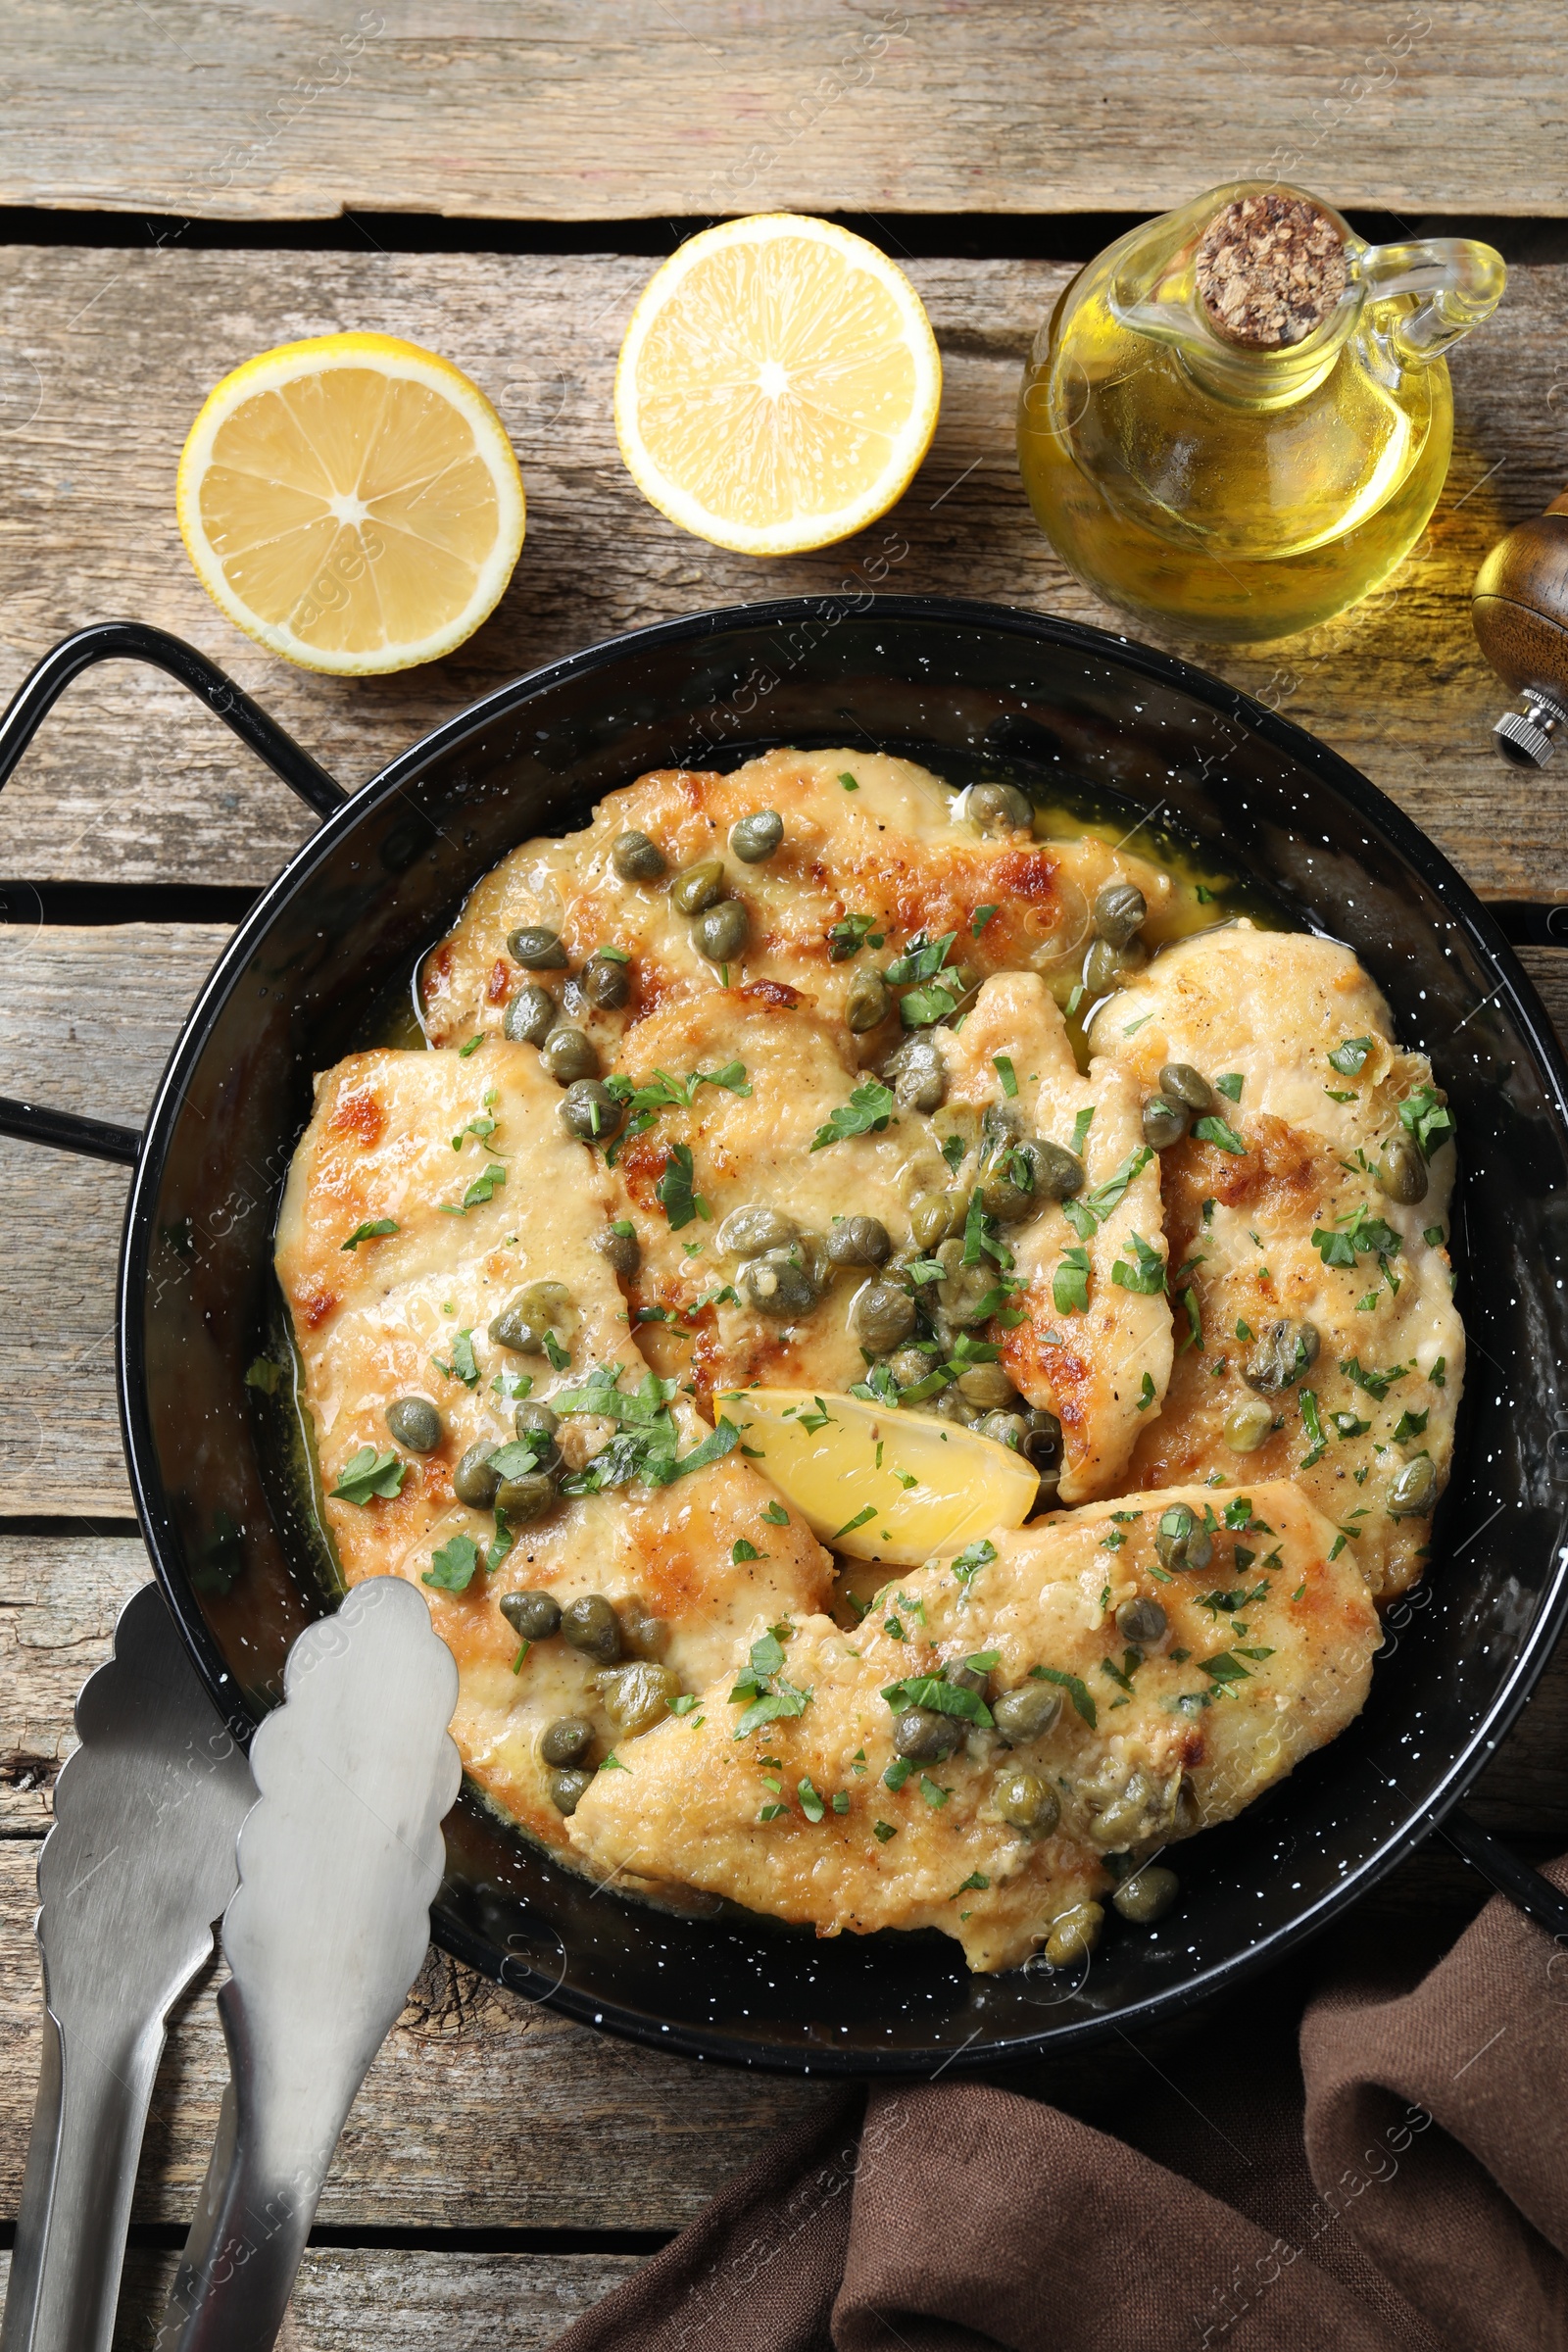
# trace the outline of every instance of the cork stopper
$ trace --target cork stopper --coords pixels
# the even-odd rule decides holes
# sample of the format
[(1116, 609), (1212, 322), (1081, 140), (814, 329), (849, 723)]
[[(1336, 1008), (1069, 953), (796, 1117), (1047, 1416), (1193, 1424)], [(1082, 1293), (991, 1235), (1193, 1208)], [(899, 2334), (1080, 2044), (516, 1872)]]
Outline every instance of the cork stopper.
[(1348, 279), (1343, 234), (1326, 212), (1300, 196), (1261, 193), (1236, 199), (1217, 214), (1204, 232), (1197, 256), (1196, 282), (1205, 318), (1223, 340), (1258, 353), (1284, 350), (1308, 338), (1337, 308)]

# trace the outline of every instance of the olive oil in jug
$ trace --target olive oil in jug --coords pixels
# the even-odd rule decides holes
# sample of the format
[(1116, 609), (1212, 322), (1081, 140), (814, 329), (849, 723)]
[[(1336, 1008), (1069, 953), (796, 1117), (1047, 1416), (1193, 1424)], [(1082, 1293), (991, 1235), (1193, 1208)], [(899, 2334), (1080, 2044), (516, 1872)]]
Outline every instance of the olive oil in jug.
[(1309, 627), (1357, 601), (1390, 575), (1419, 537), (1442, 490), (1451, 449), (1452, 400), (1444, 351), (1497, 305), (1505, 268), (1492, 247), (1461, 238), (1369, 248), (1331, 208), (1298, 190), (1245, 181), (1222, 188), (1121, 238), (1077, 275), (1039, 333), (1026, 369), (1017, 426), (1020, 468), (1036, 517), (1070, 569), (1098, 594), (1143, 617), (1213, 640), (1259, 641)]

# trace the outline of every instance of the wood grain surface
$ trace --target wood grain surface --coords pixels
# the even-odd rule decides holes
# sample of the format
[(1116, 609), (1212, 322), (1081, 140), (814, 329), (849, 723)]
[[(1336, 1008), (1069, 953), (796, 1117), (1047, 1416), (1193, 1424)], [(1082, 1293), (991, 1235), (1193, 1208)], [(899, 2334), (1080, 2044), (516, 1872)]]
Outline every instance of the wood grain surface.
[(305, 17), (284, 0), (213, 8), (188, 0), (75, 12), (63, 39), (59, 0), (13, 0), (7, 12), (5, 201), (226, 218), (331, 216), (346, 208), (547, 220), (719, 215), (763, 210), (1045, 212), (1166, 208), (1224, 178), (1286, 175), (1358, 206), (1544, 213), (1568, 210), (1562, 45), (1525, 0), (1427, 0), (1426, 6), (1320, 0), (1308, 19), (1261, 5), (1040, 5), (1037, 0), (796, 0), (789, 8), (696, 0), (630, 11), (615, 0), (502, 0), (478, 12), (457, 0), (322, 0)]
[[(480, 2346), (505, 2347), (505, 2352), (540, 2352), (573, 2321), (639, 2267), (639, 2257), (610, 2254), (492, 2254), (316, 2247), (306, 2252), (277, 2352), (384, 2352), (391, 2345), (444, 2352), (479, 2352)], [(113, 2352), (154, 2352), (158, 2324), (178, 2260), (177, 2253), (134, 2250), (127, 2256)], [(11, 2255), (0, 2251), (0, 2297), (9, 2276)]]
[[(212, 655), (349, 785), (475, 697), (535, 664), (637, 624), (781, 592), (830, 592), (879, 572), (886, 590), (975, 595), (1117, 626), (1116, 617), (1069, 579), (1028, 515), (1013, 459), (1013, 413), (1024, 352), (1069, 272), (1042, 263), (920, 263), (913, 270), (943, 346), (947, 384), (939, 432), (918, 479), (886, 524), (819, 555), (765, 564), (720, 552), (681, 533), (643, 502), (617, 457), (610, 410), (613, 357), (648, 264), (636, 259), (9, 250), (0, 256), (0, 432), (8, 493), (0, 527), (0, 689), (9, 692), (54, 640), (89, 620), (130, 612), (186, 635)], [(271, 342), (354, 325), (383, 328), (440, 348), (476, 377), (507, 418), (528, 482), (528, 539), (511, 590), (479, 635), (445, 663), (368, 683), (323, 679), (280, 663), (223, 621), (190, 572), (173, 518), (177, 452), (204, 394), (221, 373)], [(1248, 653), (1182, 649), (1323, 736), (1402, 804), (1484, 892), (1568, 896), (1568, 841), (1554, 789), (1524, 781), (1494, 756), (1489, 729), (1508, 700), (1474, 646), (1467, 603), (1476, 566), (1507, 523), (1540, 511), (1568, 477), (1568, 400), (1561, 358), (1568, 268), (1519, 268), (1500, 313), (1454, 356), (1458, 432), (1451, 476), (1425, 541), (1378, 598), (1309, 635)], [(311, 819), (189, 697), (164, 679), (118, 664), (74, 686), (0, 799), (0, 872), (28, 877), (262, 883), (310, 831)]]

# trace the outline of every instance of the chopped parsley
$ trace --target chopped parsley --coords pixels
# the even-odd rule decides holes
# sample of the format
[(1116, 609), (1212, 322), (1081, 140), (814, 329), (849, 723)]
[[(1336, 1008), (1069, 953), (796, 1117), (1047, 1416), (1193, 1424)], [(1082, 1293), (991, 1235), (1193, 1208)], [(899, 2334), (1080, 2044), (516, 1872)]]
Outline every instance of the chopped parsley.
[(949, 1789), (936, 1782), (928, 1775), (922, 1772), (920, 1776), (921, 1792), (927, 1804), (935, 1810), (946, 1804), (951, 1793)]
[(1298, 1392), (1298, 1400), (1302, 1420), (1309, 1442), (1309, 1450), (1303, 1457), (1299, 1466), (1303, 1470), (1314, 1465), (1328, 1449), (1328, 1443), (1321, 1425), (1316, 1395), (1310, 1390), (1303, 1389)]
[(700, 1215), (706, 1218), (711, 1213), (694, 1188), (694, 1164), (690, 1147), (677, 1141), (669, 1146), (664, 1170), (654, 1189), (655, 1197), (663, 1208), (671, 1231), (679, 1231)]
[(1381, 1371), (1363, 1367), (1357, 1357), (1340, 1360), (1339, 1369), (1355, 1387), (1382, 1402), (1392, 1387), (1404, 1377), (1411, 1367), (1399, 1364)]
[(885, 1843), (898, 1834), (896, 1827), (879, 1818), (873, 1825), (873, 1835), (879, 1843)]
[(1087, 1311), (1089, 1300), (1090, 1262), (1086, 1249), (1080, 1246), (1065, 1249), (1053, 1278), (1053, 1298), (1055, 1310), (1061, 1314)]
[(1234, 1103), (1241, 1102), (1244, 1085), (1244, 1075), (1239, 1072), (1229, 1072), (1217, 1076), (1213, 1082), (1215, 1089)]
[(829, 1538), (829, 1542), (836, 1543), (850, 1533), (858, 1530), (877, 1516), (877, 1507), (873, 1504), (867, 1504), (848, 1522)]
[(1441, 1388), (1446, 1387), (1446, 1357), (1440, 1355), (1434, 1362), (1428, 1378), (1431, 1385)]
[(1142, 1390), (1135, 1406), (1136, 1411), (1142, 1412), (1154, 1400), (1156, 1392), (1151, 1374), (1146, 1370), (1142, 1376)]
[(1095, 1115), (1096, 1105), (1091, 1104), (1080, 1109), (1076, 1115), (1069, 1148), (1075, 1156), (1082, 1158), (1091, 1125)]
[(957, 1553), (951, 1563), (954, 1574), (966, 1585), (980, 1570), (994, 1562), (998, 1555), (996, 1547), (989, 1539), (981, 1538), (972, 1543)]
[(749, 1540), (743, 1538), (737, 1540), (731, 1548), (731, 1563), (736, 1565), (765, 1557)]
[(813, 1823), (819, 1823), (824, 1817), (825, 1807), (823, 1798), (808, 1776), (803, 1776), (796, 1787), (805, 1818)]
[(371, 1221), (362, 1222), (340, 1246), (344, 1251), (355, 1250), (362, 1242), (382, 1238), (397, 1233), (399, 1229), (397, 1221), (390, 1218), (384, 1218)]
[(463, 1329), (453, 1335), (450, 1350), (452, 1360), (448, 1363), (432, 1355), (431, 1362), (445, 1377), (459, 1379), (471, 1389), (478, 1383), (479, 1371), (472, 1344), (471, 1329)]
[(464, 1046), (459, 1049), (459, 1057), (467, 1058), (484, 1043), (485, 1033), (481, 1032), (470, 1038)]
[(1437, 1090), (1426, 1086), (1413, 1094), (1399, 1106), (1399, 1121), (1415, 1140), (1424, 1157), (1430, 1159), (1437, 1149), (1451, 1138), (1454, 1130), (1453, 1119)]
[(893, 1091), (879, 1080), (870, 1079), (854, 1089), (848, 1102), (835, 1107), (826, 1123), (818, 1128), (809, 1148), (811, 1152), (863, 1133), (880, 1132), (888, 1126), (896, 1102)]
[(1407, 1410), (1402, 1413), (1393, 1432), (1394, 1444), (1403, 1444), (1414, 1437), (1425, 1433), (1428, 1424), (1430, 1408), (1417, 1411)]
[(380, 1452), (369, 1445), (361, 1447), (343, 1468), (338, 1483), (331, 1491), (332, 1495), (363, 1507), (368, 1506), (372, 1496), (395, 1498), (400, 1493), (407, 1466), (394, 1451)]
[(1359, 1075), (1372, 1050), (1373, 1040), (1368, 1036), (1343, 1040), (1327, 1056), (1331, 1066), (1342, 1076), (1352, 1077)]
[(914, 1769), (911, 1759), (897, 1755), (889, 1764), (882, 1775), (883, 1785), (896, 1793), (905, 1784)]
[(841, 785), (846, 791), (852, 792), (859, 790), (858, 781), (854, 775), (846, 770), (839, 774), (838, 779)]
[(740, 1432), (726, 1417), (685, 1456), (678, 1456), (678, 1433), (667, 1406), (679, 1384), (647, 1372), (637, 1390), (623, 1394), (618, 1387), (622, 1367), (594, 1366), (582, 1388), (558, 1393), (551, 1400), (557, 1413), (604, 1415), (617, 1422), (616, 1435), (581, 1469), (567, 1474), (561, 1483), (564, 1494), (589, 1494), (637, 1480), (662, 1487), (720, 1458), (740, 1444)]
[(1112, 1284), (1134, 1294), (1153, 1296), (1164, 1292), (1166, 1280), (1166, 1260), (1140, 1235), (1134, 1231), (1130, 1237), (1134, 1256), (1131, 1262), (1118, 1259), (1112, 1266), (1110, 1276)]
[(432, 1553), (431, 1569), (423, 1573), (421, 1581), (435, 1588), (456, 1592), (466, 1591), (480, 1565), (478, 1547), (467, 1535), (456, 1535)]
[(976, 906), (971, 918), (971, 936), (977, 939), (1000, 910), (997, 905)]
[(895, 1712), (915, 1707), (964, 1721), (986, 1730), (993, 1726), (993, 1716), (979, 1693), (963, 1685), (949, 1681), (943, 1669), (935, 1673), (906, 1678), (884, 1687), (880, 1695)]
[(775, 1526), (785, 1527), (790, 1524), (788, 1512), (778, 1500), (772, 1499), (764, 1506), (760, 1514), (762, 1519)]
[(830, 962), (840, 962), (854, 957), (864, 944), (878, 950), (884, 943), (886, 935), (876, 929), (878, 917), (873, 914), (851, 912), (830, 925), (826, 934)]
[(794, 1687), (783, 1674), (784, 1648), (777, 1630), (771, 1629), (750, 1646), (750, 1671), (737, 1682), (730, 1694), (730, 1703), (745, 1703), (745, 1711), (733, 1736), (738, 1740), (769, 1722), (801, 1716), (813, 1693)]
[(1249, 1147), (1225, 1119), (1213, 1113), (1197, 1120), (1193, 1132), (1199, 1139), (1209, 1143), (1229, 1153), (1238, 1156), (1246, 1155)]
[(284, 1377), (283, 1368), (270, 1358), (259, 1356), (249, 1366), (244, 1376), (244, 1385), (269, 1396), (274, 1396)]
[(1438, 1248), (1443, 1247), (1446, 1239), (1444, 1226), (1436, 1225), (1423, 1230), (1423, 1240), (1429, 1247)]
[(1004, 1054), (993, 1056), (993, 1063), (1001, 1082), (1004, 1095), (1007, 1100), (1015, 1099), (1019, 1092), (1014, 1066), (1010, 1057)]

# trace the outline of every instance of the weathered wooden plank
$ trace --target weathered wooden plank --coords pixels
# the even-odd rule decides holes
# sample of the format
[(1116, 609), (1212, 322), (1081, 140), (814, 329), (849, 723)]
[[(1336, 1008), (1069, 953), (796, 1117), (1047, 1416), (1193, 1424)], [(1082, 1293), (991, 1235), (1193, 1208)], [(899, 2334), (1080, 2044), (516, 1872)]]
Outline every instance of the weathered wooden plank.
[[(503, 2344), (508, 2352), (543, 2352), (574, 2320), (638, 2269), (640, 2257), (604, 2254), (537, 2255), (314, 2248), (303, 2259), (279, 2352), (416, 2352), (429, 2345), (456, 2352), (486, 2344)], [(177, 2254), (132, 2251), (126, 2259), (114, 2352), (152, 2352), (162, 2310), (178, 2259)], [(0, 2298), (8, 2280), (11, 2256), (0, 2251)]]
[(345, 208), (542, 219), (722, 214), (762, 209), (951, 211), (1156, 210), (1241, 172), (1299, 176), (1349, 204), (1523, 212), (1565, 209), (1563, 76), (1535, 12), (1512, 0), (1480, 11), (1446, 0), (1425, 7), (1320, 0), (1309, 23), (1256, 7), (1198, 10), (1147, 0), (1119, 10), (990, 0), (904, 0), (854, 8), (808, 0), (785, 11), (716, 0), (636, 11), (613, 0), (470, 10), (456, 0), (323, 1), (307, 22), (282, 1), (216, 13), (176, 0), (128, 16), (21, 0), (8, 13), (9, 116), (3, 200), (237, 218), (330, 216)]
[[(129, 1514), (114, 1394), (114, 1280), (127, 1179), (121, 1169), (5, 1141), (0, 1150), (9, 1237), (0, 1278), (0, 1390), (12, 1438), (0, 1466), (0, 1511)], [(0, 1093), (135, 1126), (140, 1124), (183, 1016), (227, 935), (225, 928), (126, 925), (109, 932), (12, 924), (0, 926)]]
[[(777, 592), (830, 592), (884, 547), (884, 528), (820, 555), (762, 565), (686, 537), (646, 506), (619, 463), (610, 412), (613, 356), (648, 263), (621, 257), (420, 257), (12, 249), (0, 256), (0, 347), (8, 361), (7, 513), (0, 519), (0, 687), (10, 691), (48, 645), (83, 621), (129, 611), (193, 638), (348, 782), (356, 782), (440, 718), (520, 670), (632, 625)], [(222, 621), (193, 578), (173, 519), (178, 448), (205, 391), (221, 372), (270, 343), (348, 325), (378, 326), (445, 350), (499, 402), (528, 480), (529, 537), (515, 579), (491, 622), (447, 663), (368, 684), (324, 680), (277, 662)], [(1568, 270), (1519, 268), (1503, 309), (1454, 359), (1459, 426), (1453, 472), (1425, 545), (1375, 602), (1310, 635), (1261, 653), (1191, 653), (1320, 733), (1393, 794), (1483, 890), (1519, 895), (1568, 894), (1568, 840), (1553, 794), (1525, 784), (1494, 756), (1489, 726), (1506, 701), (1471, 639), (1467, 594), (1479, 561), (1506, 523), (1539, 511), (1562, 486), (1560, 347)], [(80, 681), (58, 709), (0, 801), (0, 871), (49, 877), (264, 881), (310, 829), (283, 790), (171, 683), (118, 666)], [(1069, 272), (1049, 264), (930, 262), (913, 266), (945, 351), (945, 411), (930, 457), (889, 526), (906, 551), (885, 572), (888, 589), (977, 595), (1114, 624), (1116, 617), (1069, 579), (1030, 518), (1015, 470), (1012, 422), (1022, 355)]]
[[(752, 2075), (641, 2050), (529, 2006), (432, 1950), (400, 2021), (375, 2060), (344, 2130), (318, 2213), (323, 2225), (437, 2230), (477, 2228), (676, 2229), (692, 2218), (778, 2124), (802, 2117), (835, 2095), (826, 2085)], [(211, 1969), (179, 2005), (160, 2073), (139, 2176), (133, 2218), (148, 2222), (185, 2222), (210, 2151), (227, 2066), (212, 1996), (222, 1972)], [(31, 1928), (36, 1840), (0, 1839), (0, 2216), (15, 2216), (36, 2079), (39, 1994)]]

